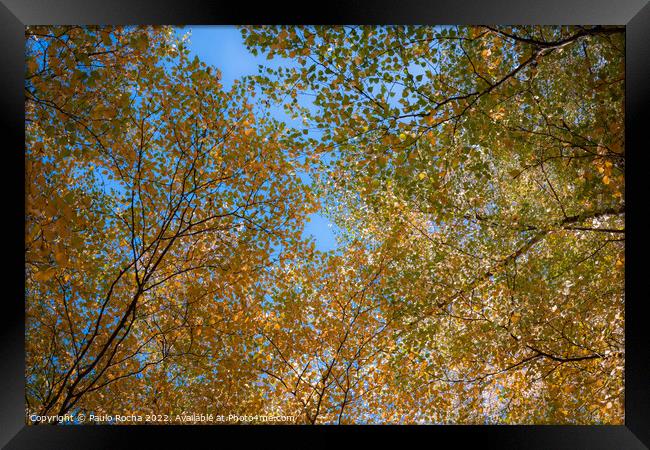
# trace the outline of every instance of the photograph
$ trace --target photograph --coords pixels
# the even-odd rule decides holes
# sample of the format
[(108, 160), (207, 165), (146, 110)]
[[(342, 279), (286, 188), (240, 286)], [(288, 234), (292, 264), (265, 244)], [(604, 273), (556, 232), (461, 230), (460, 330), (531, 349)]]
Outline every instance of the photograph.
[(31, 426), (173, 425), (626, 425), (626, 297), (626, 25), (455, 25), (28, 25), (24, 27), (24, 341), (24, 423)]

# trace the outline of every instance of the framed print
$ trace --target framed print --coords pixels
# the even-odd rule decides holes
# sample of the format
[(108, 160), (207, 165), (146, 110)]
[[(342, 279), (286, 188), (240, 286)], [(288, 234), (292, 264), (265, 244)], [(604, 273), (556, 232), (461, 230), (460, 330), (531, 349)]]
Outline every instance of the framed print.
[(4, 125), (10, 142), (7, 184), (11, 264), (4, 318), (2, 443), (8, 448), (116, 448), (136, 446), (134, 439), (168, 444), (195, 436), (307, 440), (313, 432), (334, 443), (351, 433), (402, 441), (406, 438), (471, 442), (498, 448), (648, 448), (648, 356), (642, 306), (643, 125), (646, 121), (650, 5), (640, 0), (619, 3), (567, 1), (532, 2), (338, 3), (309, 10), (273, 5), (254, 8), (210, 2), (2, 2)]

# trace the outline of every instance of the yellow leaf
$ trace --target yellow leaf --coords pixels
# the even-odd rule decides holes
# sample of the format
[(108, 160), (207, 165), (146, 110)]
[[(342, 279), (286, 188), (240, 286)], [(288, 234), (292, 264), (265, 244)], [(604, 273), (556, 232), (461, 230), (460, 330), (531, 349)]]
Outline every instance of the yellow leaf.
[(44, 282), (50, 280), (55, 274), (56, 273), (54, 268), (47, 268), (49, 269), (38, 271), (34, 276), (34, 280)]
[(31, 74), (35, 73), (38, 69), (38, 63), (33, 59), (32, 59), (28, 61), (27, 65), (29, 73)]
[(63, 251), (59, 250), (58, 250), (54, 253), (54, 257), (57, 263), (60, 265), (64, 264), (65, 260), (65, 255)]

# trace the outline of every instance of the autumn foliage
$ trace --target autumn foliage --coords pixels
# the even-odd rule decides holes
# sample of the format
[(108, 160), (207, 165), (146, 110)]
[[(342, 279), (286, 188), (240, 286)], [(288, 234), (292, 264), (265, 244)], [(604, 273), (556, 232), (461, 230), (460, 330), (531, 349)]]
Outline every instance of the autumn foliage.
[[(287, 67), (267, 68), (224, 89), (218, 69), (189, 56), (187, 42), (170, 27), (116, 27), (34, 26), (26, 29), (25, 123), (26, 131), (26, 409), (28, 414), (96, 413), (115, 414), (278, 414), (295, 416), (297, 423), (623, 423), (624, 388), (624, 29), (616, 27), (242, 27), (249, 52), (292, 61)], [(337, 250), (322, 253), (302, 232), (308, 216), (320, 210), (340, 229)], [(280, 105), (305, 126), (295, 129), (272, 116), (268, 105)]]

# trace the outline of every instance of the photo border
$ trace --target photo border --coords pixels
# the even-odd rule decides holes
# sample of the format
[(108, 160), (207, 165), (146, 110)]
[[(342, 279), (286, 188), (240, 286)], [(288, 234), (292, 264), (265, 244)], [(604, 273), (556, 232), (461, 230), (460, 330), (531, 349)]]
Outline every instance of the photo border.
[[(472, 443), (492, 448), (563, 449), (641, 449), (650, 447), (650, 382), (647, 317), (644, 313), (643, 253), (648, 240), (642, 216), (648, 204), (641, 191), (646, 166), (642, 159), (649, 146), (643, 129), (650, 123), (650, 90), (647, 85), (650, 75), (650, 4), (648, 0), (587, 0), (517, 1), (513, 0), (373, 1), (330, 1), (307, 9), (304, 2), (279, 4), (275, 2), (254, 5), (237, 2), (187, 0), (115, 0), (0, 0), (0, 33), (2, 45), (0, 71), (3, 89), (1, 107), (2, 127), (5, 132), (7, 165), (2, 180), (7, 208), (5, 214), (5, 251), (11, 264), (4, 271), (7, 284), (1, 317), (0, 364), (3, 368), (0, 389), (0, 444), (10, 448), (130, 448), (145, 442), (148, 446), (180, 442), (186, 445), (199, 434), (216, 444), (230, 439), (243, 440), (253, 437), (269, 444), (282, 434), (284, 445), (337, 443), (352, 432), (404, 445), (407, 439), (421, 438), (429, 445)], [(471, 24), (626, 25), (626, 180), (625, 357), (625, 425), (617, 426), (476, 426), (462, 425), (440, 426), (385, 426), (303, 427), (275, 425), (271, 427), (211, 426), (25, 426), (24, 381), (25, 358), (24, 351), (24, 186), (24, 153), (16, 150), (24, 147), (24, 26), (41, 24), (139, 24), (204, 24), (219, 25), (242, 24)], [(307, 436), (318, 432), (318, 442)]]

